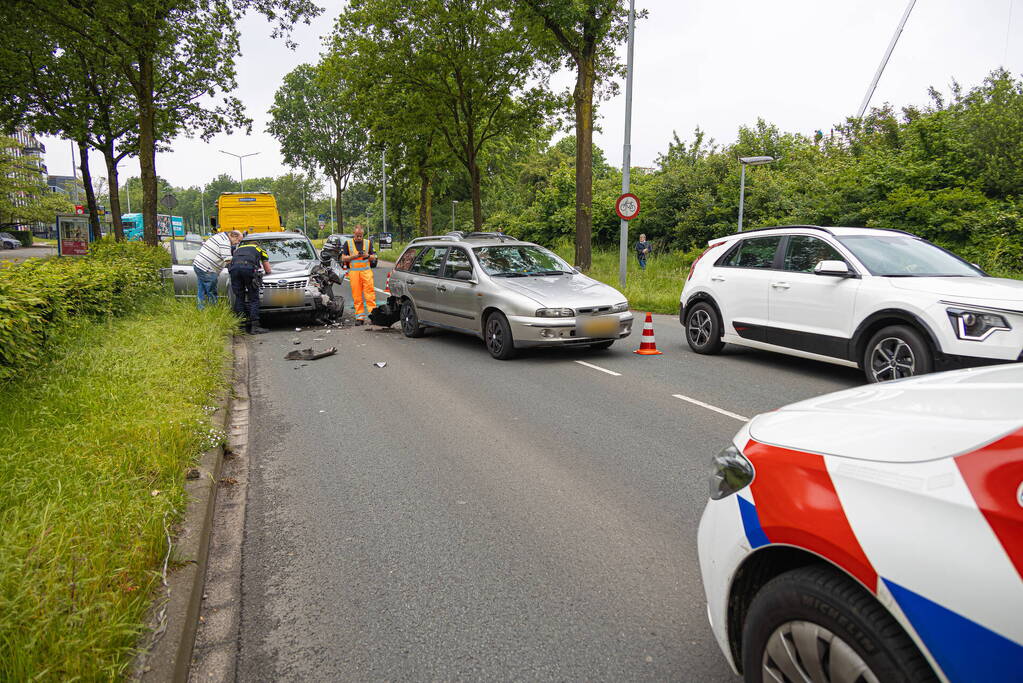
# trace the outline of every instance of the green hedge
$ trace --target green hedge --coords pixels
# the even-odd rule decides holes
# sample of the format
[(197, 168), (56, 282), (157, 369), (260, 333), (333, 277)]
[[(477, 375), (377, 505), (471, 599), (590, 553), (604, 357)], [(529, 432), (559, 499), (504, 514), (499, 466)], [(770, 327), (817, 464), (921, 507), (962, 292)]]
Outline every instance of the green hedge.
[(113, 243), (104, 240), (90, 245), (89, 256), (34, 259), (15, 264), (0, 264), (0, 383), (18, 374), (20, 368), (39, 361), (47, 341), (55, 329), (81, 318), (94, 319), (120, 315), (133, 309), (139, 302), (164, 288), (158, 269), (170, 265), (169, 253), (160, 247), (150, 247), (138, 242)]
[(28, 247), (32, 245), (33, 241), (33, 236), (30, 230), (14, 230), (9, 234), (18, 239), (23, 247)]

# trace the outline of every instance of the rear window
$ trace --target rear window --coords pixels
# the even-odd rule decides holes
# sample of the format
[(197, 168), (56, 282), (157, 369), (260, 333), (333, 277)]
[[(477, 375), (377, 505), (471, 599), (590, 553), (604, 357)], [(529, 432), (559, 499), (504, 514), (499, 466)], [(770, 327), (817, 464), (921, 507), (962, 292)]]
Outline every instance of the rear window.
[(409, 271), (415, 259), (421, 250), (421, 248), (412, 247), (407, 249), (406, 250), (397, 261), (395, 265), (395, 269), (401, 271)]

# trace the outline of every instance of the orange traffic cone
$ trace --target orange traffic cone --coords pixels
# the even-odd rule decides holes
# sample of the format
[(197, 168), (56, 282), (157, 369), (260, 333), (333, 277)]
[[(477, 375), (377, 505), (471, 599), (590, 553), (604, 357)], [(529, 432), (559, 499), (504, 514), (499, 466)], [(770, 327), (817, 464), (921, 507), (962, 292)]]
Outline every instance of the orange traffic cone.
[(385, 288), (384, 292), (388, 294), (390, 294), (389, 283), (393, 271), (391, 271), (387, 273)]
[(642, 340), (640, 348), (633, 353), (644, 355), (662, 355), (662, 352), (657, 350), (654, 336), (652, 316), (648, 311), (646, 318), (642, 335)]

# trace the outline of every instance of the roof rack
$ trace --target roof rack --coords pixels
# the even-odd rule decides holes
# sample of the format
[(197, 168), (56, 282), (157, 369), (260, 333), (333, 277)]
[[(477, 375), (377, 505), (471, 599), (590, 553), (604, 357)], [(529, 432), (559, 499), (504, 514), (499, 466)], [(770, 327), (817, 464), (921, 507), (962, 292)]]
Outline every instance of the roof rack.
[(516, 241), (516, 238), (513, 237), (500, 232), (471, 232), (464, 236), (464, 239), (481, 238), (498, 239), (501, 241)]
[(410, 245), (426, 241), (435, 241), (439, 240), (448, 241), (458, 241), (462, 238), (449, 234), (444, 235), (438, 235), (424, 236), (413, 238), (408, 244)]
[(796, 228), (818, 230), (832, 235), (834, 234), (829, 228), (815, 225), (782, 225), (780, 226), (769, 226), (744, 230), (744, 231), (722, 236), (723, 237), (728, 237), (739, 236), (754, 232), (783, 229), (791, 229)]

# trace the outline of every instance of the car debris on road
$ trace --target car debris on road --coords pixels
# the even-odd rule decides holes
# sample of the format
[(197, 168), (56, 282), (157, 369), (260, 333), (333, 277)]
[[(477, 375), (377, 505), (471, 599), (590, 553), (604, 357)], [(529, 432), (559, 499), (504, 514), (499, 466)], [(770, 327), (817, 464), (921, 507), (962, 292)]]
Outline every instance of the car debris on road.
[(338, 348), (334, 347), (330, 347), (321, 352), (315, 352), (312, 348), (308, 348), (300, 350), (294, 350), (288, 353), (285, 357), (286, 360), (315, 360), (336, 354)]

